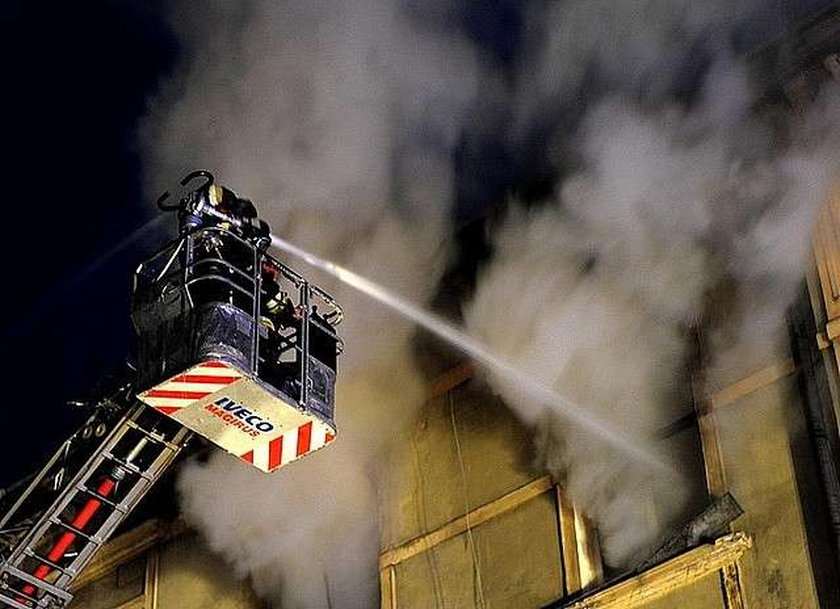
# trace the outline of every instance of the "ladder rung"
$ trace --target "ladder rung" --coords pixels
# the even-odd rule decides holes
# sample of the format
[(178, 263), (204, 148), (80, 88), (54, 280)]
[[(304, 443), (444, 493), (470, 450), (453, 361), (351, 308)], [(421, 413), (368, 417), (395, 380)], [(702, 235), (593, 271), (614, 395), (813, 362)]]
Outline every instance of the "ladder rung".
[[(5, 608), (6, 607), (10, 607), (14, 609), (31, 609), (31, 605), (26, 605), (21, 603), (14, 598), (0, 592), (0, 605)], [(0, 589), (9, 589), (8, 585), (7, 587), (0, 586)], [(21, 595), (15, 595), (19, 597)]]
[(101, 454), (106, 459), (112, 461), (121, 467), (139, 476), (147, 481), (152, 481), (152, 477), (143, 471), (135, 465), (117, 457), (113, 453), (106, 451)]
[(27, 548), (23, 551), (27, 556), (32, 558), (43, 564), (47, 565), (54, 570), (63, 574), (76, 575), (74, 570), (65, 568), (46, 558), (36, 553), (31, 548)]
[(77, 536), (82, 538), (91, 543), (98, 546), (102, 545), (102, 541), (93, 537), (87, 533), (69, 523), (65, 522), (59, 518), (55, 517), (50, 519), (52, 523), (73, 533)]
[(94, 490), (81, 483), (76, 485), (77, 490), (89, 495), (115, 510), (125, 514), (126, 510), (110, 499), (98, 493)]
[[(12, 587), (7, 582), (2, 582), (0, 585), (0, 590), (11, 594), (8, 596), (0, 591), (0, 602), (1, 602), (16, 609), (31, 609), (32, 606), (37, 606), (38, 599), (30, 595), (24, 593)], [(35, 604), (33, 605), (27, 605), (20, 602), (24, 601)]]
[[(66, 590), (55, 585), (45, 580), (39, 579), (28, 573), (16, 567), (7, 564), (3, 569), (3, 571), (18, 579), (30, 584), (39, 589), (43, 590), (46, 594), (57, 598), (67, 603), (72, 599), (72, 594)], [(7, 589), (11, 589), (6, 582), (2, 582), (2, 585), (7, 587)], [(35, 599), (36, 604), (41, 601)], [(18, 593), (14, 589), (13, 593)]]
[(142, 427), (132, 420), (127, 420), (125, 424), (141, 433), (154, 443), (160, 444), (164, 446), (168, 449), (176, 452), (180, 450), (179, 446), (168, 441), (150, 432)]

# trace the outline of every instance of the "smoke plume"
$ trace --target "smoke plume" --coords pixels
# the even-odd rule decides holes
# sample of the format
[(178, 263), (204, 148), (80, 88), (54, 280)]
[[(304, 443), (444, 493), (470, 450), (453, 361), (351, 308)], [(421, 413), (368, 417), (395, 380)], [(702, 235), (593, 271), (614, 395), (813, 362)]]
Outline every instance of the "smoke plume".
[[(145, 134), (149, 180), (155, 191), (197, 166), (214, 170), (223, 182), (256, 202), (276, 233), (420, 303), (430, 298), (444, 265), (454, 175), (452, 153), (466, 124), (481, 132), (484, 115), (466, 117), (475, 108), (512, 117), (506, 142), (518, 154), (537, 132), (549, 166), (565, 169), (552, 198), (526, 211), (512, 202), (506, 219), (493, 233), (494, 257), (483, 270), (465, 316), (470, 331), (517, 366), (677, 464), (677, 457), (651, 438), (686, 410), (681, 397), (689, 328), (709, 312), (709, 295), (726, 285), (735, 300), (713, 327), (713, 383), (737, 379), (771, 353), (808, 256), (811, 225), (837, 163), (828, 143), (837, 133), (833, 95), (781, 127), (754, 112), (755, 90), (729, 42), (760, 3), (674, 0), (529, 2), (522, 52), (512, 74), (486, 74), (472, 44), (449, 27), (456, 3), (356, 0), (345, 2), (252, 0), (234, 3), (217, 1), (201, 5), (178, 4), (170, 19), (181, 41), (183, 62), (155, 104)], [(315, 277), (347, 310), (338, 417), (339, 437), (333, 446), (273, 477), (263, 476), (221, 454), (186, 467), (179, 483), (184, 513), (263, 595), (287, 607), (376, 606), (383, 456), (412, 416), (424, 393), (407, 348), (413, 330), (407, 323), (325, 277)], [(524, 422), (536, 426), (540, 464), (565, 480), (570, 496), (598, 523), (607, 562), (619, 564), (652, 543), (665, 525), (679, 516), (687, 495), (682, 481), (655, 476), (488, 370), (489, 381)]]
[[(541, 26), (531, 63), (538, 69), (523, 71), (516, 140), (534, 123), (557, 124), (557, 113), (583, 95), (586, 100), (573, 135), (566, 132), (550, 135), (574, 154), (573, 169), (560, 182), (553, 197), (535, 209), (511, 212), (494, 237), (495, 255), (482, 274), (466, 317), (470, 331), (542, 381), (620, 427), (654, 453), (669, 453), (656, 432), (684, 415), (685, 402), (679, 399), (679, 382), (684, 384), (689, 330), (702, 316), (711, 324), (710, 386), (737, 380), (775, 358), (786, 311), (802, 279), (810, 248), (811, 228), (838, 161), (829, 144), (837, 126), (831, 91), (803, 117), (789, 117), (785, 126), (760, 118), (753, 106), (757, 98), (746, 72), (723, 43), (739, 22), (728, 3), (637, 2), (615, 3), (566, 1), (539, 13)], [(621, 565), (656, 541), (665, 526), (681, 515), (688, 489), (685, 481), (649, 471), (488, 371), (489, 381), (525, 420), (538, 424), (539, 457), (546, 467), (564, 479), (570, 496), (597, 522), (607, 563)], [(699, 53), (701, 42), (708, 64), (690, 105), (676, 100), (690, 52)], [(709, 309), (709, 297), (724, 288), (735, 297), (725, 311)], [(563, 165), (559, 146), (549, 148), (556, 165)]]
[[(182, 42), (184, 61), (164, 95), (156, 101), (147, 133), (149, 175), (162, 186), (195, 166), (214, 170), (223, 182), (256, 202), (274, 232), (358, 271), (421, 304), (431, 295), (445, 262), (452, 179), (450, 158), (463, 113), (474, 95), (476, 64), (471, 46), (453, 32), (423, 27), (423, 10), (406, 11), (396, 2), (331, 2), (257, 0), (233, 3), (181, 4), (171, 17)], [(185, 518), (200, 528), (212, 548), (229, 558), (242, 575), (250, 575), (257, 593), (286, 607), (369, 607), (377, 605), (380, 502), (377, 483), (384, 454), (423, 399), (423, 387), (407, 349), (413, 327), (363, 297), (323, 277), (313, 276), (347, 311), (341, 332), (346, 342), (337, 394), (339, 435), (331, 447), (269, 478), (220, 453), (205, 463), (190, 463), (183, 471), (179, 484)]]

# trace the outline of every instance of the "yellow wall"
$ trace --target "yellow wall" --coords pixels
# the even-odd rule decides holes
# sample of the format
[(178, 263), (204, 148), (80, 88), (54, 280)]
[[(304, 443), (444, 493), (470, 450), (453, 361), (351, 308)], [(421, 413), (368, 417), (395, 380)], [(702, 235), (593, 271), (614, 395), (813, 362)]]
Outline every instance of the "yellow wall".
[[(393, 488), (397, 504), (385, 526), (381, 562), (383, 606), (389, 609), (444, 607), (542, 607), (577, 591), (599, 572), (585, 574), (579, 563), (596, 548), (597, 537), (587, 524), (588, 543), (575, 536), (574, 512), (554, 483), (533, 468), (530, 435), (500, 402), (469, 380), (431, 399), (397, 459), (401, 482)], [(731, 491), (746, 511), (732, 529), (747, 534), (736, 539), (723, 558), (708, 559), (721, 549), (710, 544), (687, 552), (658, 567), (590, 595), (574, 607), (716, 608), (804, 609), (818, 606), (795, 468), (795, 438), (805, 427), (794, 370), (786, 353), (780, 352), (780, 363), (701, 399), (707, 451), (711, 445), (719, 456), (718, 475), (713, 492)], [(182, 533), (151, 543), (133, 539), (141, 553), (115, 551), (112, 563), (122, 565), (87, 583), (77, 596), (76, 609), (190, 609), (194, 608), (249, 609), (261, 607), (246, 582), (236, 579), (222, 561), (209, 553), (195, 536)]]
[(211, 607), (215, 609), (256, 609), (262, 606), (256, 598), (247, 582), (235, 577), (223, 559), (206, 550), (195, 536), (179, 536), (161, 547), (159, 551), (159, 566), (157, 582), (157, 608), (151, 606), (147, 609), (205, 609)]
[[(464, 386), (460, 386), (429, 401), (421, 419), (399, 455), (401, 473), (398, 506), (386, 529), (386, 549), (398, 547), (438, 530), (461, 516), (490, 505), (541, 477), (531, 466), (527, 433), (499, 402)], [(468, 530), (452, 535), (435, 546), (390, 567), (391, 590), (386, 591), (386, 604), (402, 608), (497, 606), (502, 607), (540, 607), (563, 595), (564, 583), (556, 496), (549, 482), (536, 496), (479, 524), (468, 523)]]
[(755, 547), (744, 555), (741, 566), (744, 593), (749, 606), (770, 609), (786, 609), (818, 607), (799, 492), (796, 483), (791, 442), (792, 430), (804, 426), (796, 385), (791, 375), (771, 385), (763, 387), (716, 411), (727, 486), (746, 512), (734, 525), (755, 538)]
[(110, 542), (90, 567), (97, 571), (106, 562), (105, 572), (89, 581), (81, 581), (83, 585), (70, 605), (71, 609), (208, 609), (257, 609), (264, 607), (250, 589), (248, 582), (234, 576), (224, 560), (210, 552), (196, 535), (181, 530), (170, 539), (168, 534), (156, 539), (155, 527), (150, 527), (149, 535), (144, 538), (136, 537), (129, 533)]

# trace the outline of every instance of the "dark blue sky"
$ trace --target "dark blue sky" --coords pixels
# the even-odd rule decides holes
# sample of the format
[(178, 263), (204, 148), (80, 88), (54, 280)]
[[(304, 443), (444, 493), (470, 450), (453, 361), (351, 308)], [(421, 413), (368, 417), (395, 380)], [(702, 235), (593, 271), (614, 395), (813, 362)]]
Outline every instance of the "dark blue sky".
[(152, 234), (93, 268), (96, 260), (147, 220), (151, 210), (141, 186), (141, 167), (135, 141), (135, 129), (148, 97), (175, 57), (175, 41), (164, 26), (156, 2), (6, 2), (1, 10), (0, 55), (3, 59), (3, 219), (2, 256), (5, 279), (0, 300), (0, 356), (5, 407), (0, 410), (0, 427), (6, 440), (0, 446), (0, 486), (38, 468), (43, 455), (64, 438), (82, 416), (63, 405), (67, 400), (88, 395), (102, 374), (119, 370), (131, 341), (128, 307), (131, 270), (162, 236)]

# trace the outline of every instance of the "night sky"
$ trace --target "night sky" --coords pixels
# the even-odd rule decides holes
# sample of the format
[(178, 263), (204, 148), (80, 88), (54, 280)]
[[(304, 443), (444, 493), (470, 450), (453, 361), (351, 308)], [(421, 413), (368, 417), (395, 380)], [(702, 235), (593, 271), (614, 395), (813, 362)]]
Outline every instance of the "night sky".
[[(84, 418), (84, 412), (64, 405), (69, 400), (87, 398), (106, 374), (120, 374), (132, 349), (133, 337), (129, 317), (130, 274), (136, 265), (168, 237), (159, 224), (120, 250), (117, 246), (157, 215), (152, 202), (158, 193), (144, 192), (142, 161), (135, 134), (150, 99), (178, 59), (177, 43), (163, 21), (161, 0), (88, 0), (80, 3), (5, 1), (0, 12), (0, 55), (3, 65), (3, 208), (2, 267), (5, 278), (0, 308), (0, 352), (3, 374), (3, 404), (0, 421), (6, 441), (0, 444), (0, 487), (37, 469), (45, 457)], [(517, 187), (540, 182), (540, 176), (526, 175), (540, 164), (521, 162), (522, 152), (506, 149), (504, 142), (484, 133), (456, 156), (459, 202), (457, 222), (467, 221)], [(516, 59), (522, 3), (506, 0), (461, 3), (464, 30), (504, 67)], [(777, 26), (814, 12), (825, 0), (768, 4), (767, 23)]]
[[(143, 163), (136, 134), (147, 110), (148, 100), (165, 81), (178, 57), (178, 43), (164, 21), (164, 1), (92, 0), (81, 3), (35, 3), (19, 0), (3, 3), (0, 39), (4, 68), (3, 106), (5, 238), (1, 239), (7, 294), (0, 305), (0, 354), (5, 382), (0, 424), (7, 442), (0, 444), (0, 488), (40, 468), (46, 458), (84, 419), (86, 411), (65, 404), (94, 395), (103, 378), (124, 373), (134, 342), (129, 313), (131, 274), (137, 264), (168, 239), (163, 227), (173, 228), (174, 220), (165, 219), (122, 248), (118, 246), (159, 214), (152, 203), (159, 193), (144, 192)], [(519, 1), (497, 0), (464, 8), (464, 30), (503, 61), (512, 60), (521, 18)], [(513, 178), (509, 158), (498, 141), (482, 141), (486, 163), (465, 162), (461, 170), (493, 193), (490, 198), (501, 199)], [(460, 190), (465, 219), (475, 216), (473, 186), (466, 180)]]
[(0, 420), (5, 440), (0, 446), (0, 487), (40, 467), (42, 459), (82, 420), (84, 412), (64, 405), (68, 400), (88, 397), (103, 375), (121, 372), (133, 340), (128, 313), (132, 268), (166, 236), (152, 230), (123, 250), (103, 260), (105, 254), (153, 216), (152, 195), (143, 191), (141, 162), (134, 135), (148, 99), (172, 65), (178, 48), (163, 22), (157, 2), (137, 2), (4, 2), (0, 54), (3, 59), (3, 222), (2, 253), (4, 280), (0, 311), (0, 352), (3, 374), (3, 404)]

